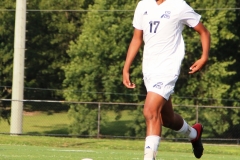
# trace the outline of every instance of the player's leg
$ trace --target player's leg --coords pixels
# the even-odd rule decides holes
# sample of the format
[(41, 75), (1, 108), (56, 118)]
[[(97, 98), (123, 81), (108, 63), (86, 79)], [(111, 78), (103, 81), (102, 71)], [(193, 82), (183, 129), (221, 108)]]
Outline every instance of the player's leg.
[(169, 128), (178, 132), (184, 134), (190, 138), (191, 139), (195, 139), (197, 135), (197, 134), (196, 130), (189, 126), (180, 115), (174, 112), (171, 100), (171, 96), (168, 101), (165, 104), (162, 109), (161, 115), (162, 115), (163, 126)]
[(174, 131), (180, 130), (184, 123), (184, 122), (183, 118), (179, 115), (175, 113), (174, 112), (171, 100), (171, 96), (168, 101), (165, 104), (162, 109), (161, 113), (163, 124), (163, 126), (171, 129), (176, 130)]
[(202, 125), (198, 123), (193, 126), (194, 127), (189, 126), (185, 120), (178, 114), (173, 111), (172, 103), (171, 102), (171, 98), (169, 98), (169, 99), (165, 104), (162, 109), (161, 116), (163, 122), (163, 126), (174, 130), (179, 133), (186, 135), (191, 141), (193, 148), (194, 154), (196, 158), (200, 158), (202, 156), (203, 152), (203, 146), (201, 141), (201, 137), (203, 129)]
[(166, 101), (163, 97), (156, 93), (152, 92), (148, 92), (146, 98), (145, 102), (144, 107), (143, 113), (146, 121), (147, 128), (146, 135), (160, 135), (161, 131), (161, 127), (159, 126), (160, 125), (156, 126), (157, 124), (161, 124), (161, 119), (159, 119), (161, 115), (161, 112), (162, 108), (166, 102)]
[(147, 95), (145, 103), (143, 112), (146, 122), (147, 129), (146, 132), (146, 136), (144, 154), (144, 160), (153, 160), (155, 159), (158, 148), (160, 142), (161, 136), (161, 111), (162, 108), (166, 102), (166, 101), (163, 97), (156, 93), (152, 92), (148, 92)]

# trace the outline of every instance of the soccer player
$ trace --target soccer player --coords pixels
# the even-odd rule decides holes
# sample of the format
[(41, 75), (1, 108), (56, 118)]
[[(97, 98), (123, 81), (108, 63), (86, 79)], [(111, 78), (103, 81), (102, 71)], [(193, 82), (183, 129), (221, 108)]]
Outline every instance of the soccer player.
[(187, 123), (181, 116), (173, 111), (171, 100), (171, 94), (172, 94), (177, 80), (180, 73), (180, 67), (185, 54), (185, 48), (182, 33), (184, 25), (186, 25), (193, 28), (200, 36), (202, 48), (202, 54), (199, 60), (198, 60), (190, 67), (189, 74), (192, 74), (198, 71), (206, 64), (209, 55), (210, 41), (210, 34), (209, 32), (200, 21), (201, 16), (194, 11), (184, 0), (141, 0), (136, 7), (133, 20), (134, 33), (128, 50), (123, 70), (123, 84), (128, 88), (134, 88), (136, 87), (134, 83), (130, 81), (130, 76), (129, 69), (143, 41), (144, 41), (144, 47), (142, 67), (143, 77), (147, 92), (143, 112), (146, 122), (146, 134), (144, 154), (144, 160), (155, 160), (158, 147), (160, 143), (162, 126), (169, 128), (187, 136), (190, 140), (192, 144), (194, 154), (196, 158), (201, 158), (204, 149), (201, 140), (201, 136), (203, 131), (203, 127), (199, 122), (191, 127)]

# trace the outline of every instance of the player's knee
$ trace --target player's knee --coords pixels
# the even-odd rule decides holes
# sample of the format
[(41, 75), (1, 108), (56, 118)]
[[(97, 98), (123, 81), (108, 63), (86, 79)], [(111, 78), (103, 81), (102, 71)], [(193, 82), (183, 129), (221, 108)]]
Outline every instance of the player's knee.
[(160, 114), (159, 112), (158, 114), (158, 111), (156, 109), (145, 107), (143, 111), (143, 114), (146, 120), (147, 121), (158, 120), (160, 117), (159, 118)]

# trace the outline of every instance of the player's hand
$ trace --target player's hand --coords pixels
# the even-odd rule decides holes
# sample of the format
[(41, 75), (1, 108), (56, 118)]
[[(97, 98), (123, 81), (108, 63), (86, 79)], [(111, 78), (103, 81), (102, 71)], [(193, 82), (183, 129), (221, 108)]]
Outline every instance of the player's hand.
[(207, 59), (200, 58), (202, 59), (197, 60), (190, 68), (189, 74), (192, 74), (197, 72), (201, 70), (206, 63), (207, 61)]
[(123, 84), (128, 88), (133, 88), (131, 89), (135, 88), (135, 84), (130, 81), (129, 77), (129, 73), (125, 72), (123, 72)]

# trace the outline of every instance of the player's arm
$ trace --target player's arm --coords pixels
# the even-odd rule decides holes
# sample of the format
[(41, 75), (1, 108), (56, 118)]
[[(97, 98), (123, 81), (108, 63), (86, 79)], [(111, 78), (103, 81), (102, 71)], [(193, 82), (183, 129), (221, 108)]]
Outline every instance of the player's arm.
[(202, 54), (201, 58), (194, 63), (190, 68), (190, 72), (188, 73), (192, 74), (200, 70), (206, 63), (208, 59), (210, 46), (210, 34), (209, 32), (200, 21), (197, 26), (194, 27), (194, 30), (198, 32), (200, 36), (202, 47)]
[(123, 71), (123, 84), (128, 88), (135, 88), (135, 84), (130, 81), (130, 75), (129, 73), (130, 67), (135, 57), (138, 52), (140, 47), (141, 47), (143, 39), (143, 32), (142, 30), (134, 29), (134, 33), (130, 44), (128, 50), (124, 66)]

